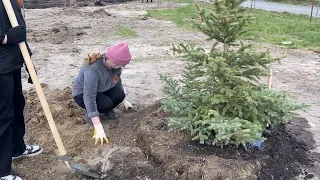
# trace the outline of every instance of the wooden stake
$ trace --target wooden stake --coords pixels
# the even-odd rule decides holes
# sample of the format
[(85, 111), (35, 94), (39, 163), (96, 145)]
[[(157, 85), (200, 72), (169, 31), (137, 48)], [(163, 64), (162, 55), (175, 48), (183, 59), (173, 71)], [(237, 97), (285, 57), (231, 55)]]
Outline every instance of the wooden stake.
[(311, 14), (310, 17), (310, 23), (312, 20), (313, 12), (314, 4), (314, 0), (312, 0)]
[(255, 0), (251, 0), (251, 9), (254, 8), (255, 10)]
[(320, 5), (320, 0), (317, 8), (316, 17), (317, 19), (318, 17), (318, 12)]
[(271, 90), (272, 84), (272, 69), (269, 69), (269, 73), (268, 84), (268, 90)]

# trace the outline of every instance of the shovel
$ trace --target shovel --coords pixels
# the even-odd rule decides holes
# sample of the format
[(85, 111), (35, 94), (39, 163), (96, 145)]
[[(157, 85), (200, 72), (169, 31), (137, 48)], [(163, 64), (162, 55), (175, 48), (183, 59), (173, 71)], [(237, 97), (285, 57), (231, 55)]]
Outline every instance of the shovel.
[[(19, 45), (20, 49), (29, 72), (37, 93), (39, 99), (45, 114), (52, 133), (55, 141), (58, 147), (60, 154), (62, 158), (61, 158), (69, 169), (73, 169), (74, 171), (87, 176), (95, 178), (101, 178), (101, 176), (95, 173), (89, 172), (86, 168), (79, 164), (77, 164), (70, 162), (68, 157), (64, 146), (54, 121), (53, 118), (52, 114), (49, 108), (48, 104), (41, 87), (32, 62), (26, 46), (26, 42), (20, 42)], [(12, 7), (10, 0), (2, 0), (3, 3), (10, 21), (10, 22), (13, 28), (19, 25)]]

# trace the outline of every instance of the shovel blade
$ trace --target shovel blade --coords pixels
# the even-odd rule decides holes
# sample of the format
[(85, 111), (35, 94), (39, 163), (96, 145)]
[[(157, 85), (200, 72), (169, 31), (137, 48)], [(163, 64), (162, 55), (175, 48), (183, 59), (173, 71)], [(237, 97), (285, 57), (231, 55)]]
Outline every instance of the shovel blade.
[(72, 169), (81, 174), (91, 177), (99, 179), (101, 178), (101, 175), (99, 175), (96, 173), (89, 172), (85, 167), (79, 164), (71, 164)]

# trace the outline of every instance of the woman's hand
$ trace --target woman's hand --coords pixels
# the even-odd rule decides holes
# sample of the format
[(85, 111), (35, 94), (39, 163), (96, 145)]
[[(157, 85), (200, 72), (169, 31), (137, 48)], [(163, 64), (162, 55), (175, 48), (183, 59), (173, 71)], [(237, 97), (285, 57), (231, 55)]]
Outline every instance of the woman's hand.
[(7, 36), (6, 34), (2, 43), (3, 44), (7, 44)]
[(107, 145), (109, 142), (107, 138), (103, 127), (100, 121), (99, 117), (93, 117), (92, 120), (94, 127), (94, 134), (92, 138), (93, 139), (95, 139), (95, 145), (97, 144), (100, 139), (100, 142), (102, 146), (105, 140)]

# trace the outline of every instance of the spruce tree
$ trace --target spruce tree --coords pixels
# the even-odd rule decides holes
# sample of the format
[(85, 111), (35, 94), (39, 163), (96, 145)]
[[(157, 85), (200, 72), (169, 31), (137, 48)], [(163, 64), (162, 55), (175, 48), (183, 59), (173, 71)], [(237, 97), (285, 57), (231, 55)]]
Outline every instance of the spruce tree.
[[(171, 114), (169, 121), (169, 126), (173, 129), (179, 129), (185, 132), (190, 133), (192, 140), (196, 140), (203, 144), (218, 145), (222, 146), (230, 144), (246, 146), (249, 142), (266, 139), (262, 136), (263, 131), (269, 126), (273, 126), (287, 121), (291, 119), (294, 111), (302, 108), (304, 105), (289, 101), (285, 93), (267, 89), (266, 83), (261, 83), (261, 77), (267, 76), (269, 71), (268, 65), (281, 59), (272, 58), (268, 52), (258, 52), (250, 45), (244, 45), (238, 38), (248, 30), (248, 26), (253, 20), (252, 16), (240, 5), (245, 0), (216, 0), (207, 8), (201, 8), (196, 4), (197, 9), (202, 21), (195, 24), (199, 30), (208, 36), (207, 40), (212, 43), (211, 49), (206, 51), (204, 48), (198, 47), (191, 43), (187, 45), (181, 44), (178, 46), (173, 46), (173, 51), (181, 55), (188, 65), (182, 75), (182, 78), (178, 80), (166, 75), (161, 75), (161, 79), (165, 82), (164, 91), (166, 97), (163, 102), (164, 109)], [(219, 48), (218, 45), (223, 46)]]

